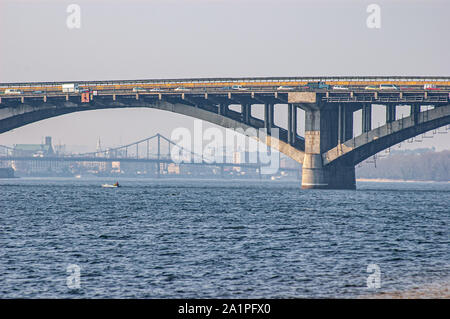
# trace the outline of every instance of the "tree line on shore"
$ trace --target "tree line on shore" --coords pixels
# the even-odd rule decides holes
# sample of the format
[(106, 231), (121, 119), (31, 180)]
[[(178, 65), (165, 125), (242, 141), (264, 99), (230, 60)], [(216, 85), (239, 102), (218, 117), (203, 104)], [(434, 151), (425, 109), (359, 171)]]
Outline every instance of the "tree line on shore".
[(436, 152), (432, 149), (424, 149), (426, 150), (406, 151), (399, 151), (393, 152), (386, 157), (368, 160), (356, 168), (356, 178), (382, 179), (409, 180), (450, 182), (450, 150)]

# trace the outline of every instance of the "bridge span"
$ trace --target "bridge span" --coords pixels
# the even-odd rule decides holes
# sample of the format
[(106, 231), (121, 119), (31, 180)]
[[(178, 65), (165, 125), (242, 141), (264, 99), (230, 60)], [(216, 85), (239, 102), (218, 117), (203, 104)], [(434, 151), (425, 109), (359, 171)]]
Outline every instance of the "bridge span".
[[(0, 133), (48, 118), (70, 113), (98, 109), (121, 108), (153, 108), (177, 113), (204, 120), (226, 128), (264, 128), (268, 136), (265, 142), (271, 146), (271, 132), (274, 127), (279, 129), (279, 150), (303, 165), (302, 188), (337, 189), (355, 189), (355, 165), (382, 150), (402, 141), (436, 128), (450, 124), (450, 77), (316, 77), (312, 78), (255, 78), (109, 81), (69, 82), (77, 84), (78, 88), (72, 92), (63, 92), (62, 87), (66, 82), (22, 83), (0, 83), (0, 90), (4, 90), (0, 96)], [(286, 104), (288, 111), (287, 128), (277, 127), (274, 122), (274, 107), (278, 104)], [(372, 130), (372, 108), (381, 106), (385, 108), (386, 124)], [(362, 110), (362, 135), (355, 136), (353, 120), (355, 111)], [(298, 109), (305, 110), (305, 136), (300, 136), (297, 129)], [(252, 105), (264, 104), (264, 119), (252, 117)], [(396, 109), (400, 105), (407, 105), (411, 109), (408, 117), (398, 119)], [(240, 111), (232, 110), (229, 105), (240, 105)]]

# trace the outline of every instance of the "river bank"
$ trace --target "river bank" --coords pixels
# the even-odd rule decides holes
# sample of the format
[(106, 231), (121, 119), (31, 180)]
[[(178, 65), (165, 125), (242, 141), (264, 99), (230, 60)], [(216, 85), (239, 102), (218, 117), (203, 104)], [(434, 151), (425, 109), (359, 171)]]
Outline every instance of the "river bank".
[(422, 286), (414, 287), (410, 289), (402, 291), (383, 292), (370, 295), (363, 296), (362, 298), (373, 299), (450, 299), (450, 283), (448, 280), (443, 282), (438, 282), (427, 284)]
[(439, 181), (421, 180), (408, 180), (394, 179), (374, 178), (375, 179), (367, 178), (357, 178), (356, 181), (359, 182), (371, 182), (390, 183), (450, 183), (450, 181)]

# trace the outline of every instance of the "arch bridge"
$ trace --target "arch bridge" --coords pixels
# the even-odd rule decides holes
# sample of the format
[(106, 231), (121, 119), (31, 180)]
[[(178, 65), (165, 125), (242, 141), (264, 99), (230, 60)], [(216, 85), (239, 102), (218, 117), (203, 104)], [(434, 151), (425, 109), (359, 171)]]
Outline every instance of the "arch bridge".
[[(355, 165), (375, 154), (398, 143), (437, 128), (450, 124), (450, 77), (299, 77), (291, 78), (176, 79), (172, 80), (100, 81), (78, 82), (0, 83), (0, 134), (37, 121), (70, 113), (91, 110), (117, 108), (153, 108), (177, 113), (210, 122), (226, 128), (247, 128), (265, 129), (267, 133), (266, 144), (271, 145), (271, 131), (275, 128), (279, 129), (278, 143), (275, 143), (280, 151), (303, 165), (302, 176), (302, 188), (325, 189), (355, 189)], [(277, 127), (274, 122), (275, 107), (278, 103), (287, 105), (287, 128)], [(376, 107), (384, 107), (386, 116), (385, 125), (372, 129), (372, 110)], [(362, 134), (355, 136), (353, 120), (355, 112), (360, 110), (362, 119)], [(298, 109), (305, 110), (304, 137), (298, 134)], [(252, 105), (264, 104), (264, 117), (260, 119), (252, 115)], [(409, 117), (398, 118), (396, 108), (401, 105), (406, 105), (410, 107)], [(238, 104), (238, 110), (229, 107)]]

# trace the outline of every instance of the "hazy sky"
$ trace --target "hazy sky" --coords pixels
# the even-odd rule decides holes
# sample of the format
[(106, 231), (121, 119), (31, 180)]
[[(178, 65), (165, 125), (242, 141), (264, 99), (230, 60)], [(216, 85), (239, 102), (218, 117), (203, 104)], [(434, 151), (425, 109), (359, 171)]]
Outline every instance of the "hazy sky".
[[(450, 75), (450, 42), (447, 34), (450, 29), (450, 1), (428, 0), (353, 1), (238, 0), (98, 0), (80, 1), (0, 0), (0, 82), (57, 81), (204, 77), (343, 75)], [(29, 143), (40, 143), (43, 136), (52, 135), (55, 142), (73, 145), (87, 144), (93, 147), (100, 136), (104, 145), (117, 145), (134, 141), (160, 132), (169, 137), (174, 127), (192, 127), (193, 119), (172, 113), (148, 109), (129, 109), (82, 112), (42, 121), (0, 135), (0, 144)], [(65, 23), (69, 14), (65, 11), (70, 3), (81, 6), (81, 29), (69, 29)], [(369, 29), (366, 24), (368, 5), (374, 3), (381, 6), (381, 29)], [(407, 147), (436, 147), (440, 149), (450, 149), (450, 135), (439, 135), (423, 143), (414, 143)], [(284, 124), (284, 109), (277, 117), (279, 123)], [(382, 117), (376, 115), (375, 123)]]

